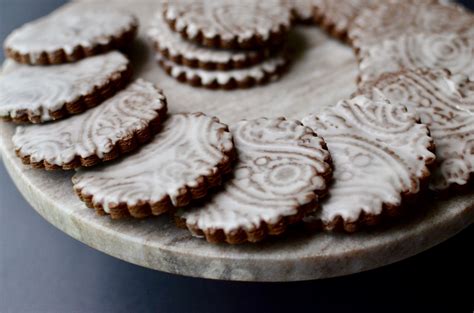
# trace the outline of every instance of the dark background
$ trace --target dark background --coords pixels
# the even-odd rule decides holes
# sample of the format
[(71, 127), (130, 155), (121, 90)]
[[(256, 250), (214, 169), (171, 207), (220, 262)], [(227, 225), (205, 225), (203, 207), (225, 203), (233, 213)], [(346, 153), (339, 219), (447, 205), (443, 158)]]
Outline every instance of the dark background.
[[(1, 163), (0, 168), (0, 312), (42, 313), (51, 312), (71, 313), (120, 312), (286, 312), (290, 311), (327, 312), (474, 312), (474, 263), (473, 250), (474, 226), (470, 227), (446, 242), (417, 256), (387, 267), (346, 277), (315, 281), (288, 283), (245, 283), (216, 281), (184, 277), (155, 271), (132, 265), (99, 252), (67, 236), (42, 219), (21, 196)], [(2, 42), (9, 32), (24, 23), (47, 13), (65, 1), (57, 0), (0, 0), (0, 41)], [(474, 0), (469, 0), (464, 3), (474, 8)]]

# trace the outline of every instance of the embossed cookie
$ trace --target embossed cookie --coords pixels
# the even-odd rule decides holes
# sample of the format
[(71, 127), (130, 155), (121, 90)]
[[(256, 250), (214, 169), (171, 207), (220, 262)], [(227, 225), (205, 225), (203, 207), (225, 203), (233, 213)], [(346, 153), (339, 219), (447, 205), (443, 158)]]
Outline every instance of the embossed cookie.
[(45, 65), (71, 62), (100, 53), (128, 45), (135, 37), (139, 21), (132, 15), (106, 6), (71, 4), (35, 21), (28, 23), (13, 31), (5, 40), (4, 47), (7, 56), (20, 63)]
[(334, 179), (329, 191), (329, 197), (321, 203), (321, 209), (305, 217), (306, 223), (329, 230), (344, 230), (348, 232), (356, 231), (360, 226), (377, 224), (382, 216), (397, 213), (404, 200), (417, 194), (430, 175), (429, 166), (435, 161), (435, 156), (432, 152), (433, 143), (426, 126), (419, 123), (415, 115), (407, 112), (405, 107), (384, 101), (372, 101), (361, 95), (351, 100), (341, 101), (336, 105), (327, 109), (317, 116), (308, 116), (302, 122), (318, 132), (326, 141), (333, 160), (334, 168)]
[(279, 78), (283, 72), (287, 69), (289, 60), (285, 55), (281, 54), (272, 57), (260, 63), (248, 68), (225, 71), (216, 71), (200, 69), (195, 69), (185, 66), (177, 64), (167, 59), (160, 55), (157, 55), (157, 60), (160, 65), (167, 73), (167, 74), (181, 82), (187, 83), (193, 86), (214, 89), (225, 89), (248, 88), (258, 85), (264, 84)]
[(187, 39), (208, 47), (231, 49), (253, 49), (265, 46), (271, 46), (281, 43), (285, 38), (291, 23), (291, 11), (278, 0), (267, 0), (263, 1), (245, 0), (236, 1), (232, 0), (176, 0), (169, 1), (164, 11), (164, 17), (171, 27)]
[(180, 114), (171, 115), (164, 124), (163, 130), (148, 144), (137, 152), (113, 164), (91, 170), (79, 170), (73, 178), (74, 189), (81, 199), (88, 207), (95, 208), (99, 214), (109, 214), (113, 218), (120, 218), (130, 216), (140, 218), (164, 213), (174, 208), (187, 205), (191, 200), (201, 198), (207, 194), (209, 188), (217, 186), (221, 183), (221, 176), (230, 171), (235, 152), (232, 140), (232, 136), (225, 125), (219, 122), (217, 118), (212, 118), (200, 113)]
[(253, 121), (242, 121), (231, 127), (238, 156), (238, 160), (233, 177), (225, 183), (223, 189), (201, 206), (197, 206), (177, 211), (177, 221), (179, 226), (187, 227), (195, 236), (204, 237), (210, 242), (225, 242), (233, 244), (260, 241), (268, 235), (281, 235), (288, 225), (300, 221), (306, 212), (315, 208), (322, 197), (326, 194), (328, 182), (332, 174), (331, 160), (324, 141), (309, 128), (302, 126), (300, 122), (286, 120), (282, 118), (268, 119), (261, 118)]
[(263, 49), (255, 50), (227, 50), (207, 48), (191, 42), (183, 38), (178, 34), (172, 31), (164, 20), (162, 12), (160, 10), (154, 17), (150, 28), (148, 31), (148, 36), (153, 43), (156, 50), (165, 57), (177, 64), (187, 66), (193, 68), (201, 68), (207, 70), (226, 70), (244, 68), (259, 63), (269, 54), (267, 50)]
[(429, 68), (445, 68), (456, 74), (461, 73), (473, 78), (474, 76), (474, 38), (468, 38), (452, 33), (450, 34), (426, 34), (404, 35), (392, 40), (388, 40), (384, 41), (379, 44), (371, 46), (363, 56), (359, 65), (359, 80), (363, 82), (376, 80), (379, 76), (385, 73), (396, 72), (406, 69)]
[(445, 70), (417, 70), (385, 75), (375, 83), (366, 85), (361, 88), (360, 92), (371, 98), (377, 98), (384, 97), (393, 102), (402, 103), (410, 110), (418, 114), (422, 122), (428, 126), (436, 146), (437, 166), (434, 170), (430, 188), (437, 190), (444, 190), (453, 185), (465, 186), (473, 177), (474, 167), (474, 83), (462, 75), (453, 76)]
[(47, 66), (31, 66), (20, 64), (10, 60), (6, 61), (0, 80), (0, 117), (17, 122), (24, 122), (39, 123), (63, 118), (70, 115), (80, 113), (99, 104), (123, 88), (128, 82), (131, 76), (131, 69), (128, 59), (119, 52), (111, 52), (81, 60), (75, 63)]
[(436, 3), (432, 1), (396, 1), (395, 3), (387, 1), (382, 3), (372, 10), (363, 10), (351, 25), (349, 32), (349, 37), (352, 44), (356, 49), (363, 50), (383, 40), (396, 38), (403, 34), (412, 33), (425, 33), (430, 34), (453, 33), (468, 35), (469, 31), (474, 37), (474, 15), (467, 12), (457, 5)]
[(80, 166), (89, 167), (103, 161), (113, 160), (122, 154), (133, 151), (140, 145), (148, 141), (158, 130), (160, 125), (166, 114), (167, 107), (164, 95), (149, 82), (139, 79), (100, 105), (83, 113), (58, 122), (39, 125), (21, 126), (17, 128), (12, 140), (17, 154), (25, 164), (30, 164), (35, 168), (44, 168), (49, 170), (62, 168), (66, 170), (76, 168)]
[(331, 0), (314, 0), (315, 9), (314, 12), (314, 18), (317, 24), (318, 24), (328, 32), (332, 36), (342, 40), (346, 40), (348, 29), (350, 24), (356, 16), (362, 10), (374, 5), (379, 1), (373, 0), (341, 0), (337, 1)]

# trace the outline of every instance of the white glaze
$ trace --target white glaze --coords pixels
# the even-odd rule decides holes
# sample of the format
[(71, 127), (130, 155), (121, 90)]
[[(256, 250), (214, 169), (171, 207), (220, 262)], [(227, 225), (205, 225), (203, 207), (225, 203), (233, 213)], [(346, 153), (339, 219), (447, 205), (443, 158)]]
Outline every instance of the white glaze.
[(384, 3), (379, 5), (373, 10), (368, 10), (362, 11), (351, 26), (349, 32), (349, 36), (351, 39), (351, 44), (364, 51), (372, 45), (378, 43), (382, 40), (398, 38), (401, 34), (418, 33), (436, 34), (447, 33), (456, 33), (474, 36), (474, 15), (467, 12), (461, 6), (452, 4), (448, 5), (444, 4), (431, 3), (428, 0), (421, 3), (418, 0), (415, 4), (410, 1), (397, 1), (394, 3)]
[(212, 38), (218, 35), (225, 40), (231, 40), (235, 38), (240, 42), (247, 40), (254, 36), (259, 35), (265, 40), (269, 38), (271, 32), (278, 32), (281, 26), (289, 27), (291, 22), (291, 13), (286, 6), (282, 5), (280, 0), (267, 0), (263, 1), (245, 0), (233, 1), (235, 0), (196, 0), (188, 1), (184, 0), (174, 1), (169, 3), (165, 12), (166, 19), (174, 21), (177, 31), (185, 31), (189, 38), (194, 38), (201, 32), (206, 38)]
[(29, 156), (32, 162), (46, 161), (52, 164), (60, 166), (69, 163), (77, 156), (84, 158), (96, 155), (101, 159), (105, 153), (109, 153), (119, 140), (128, 138), (133, 134), (148, 127), (150, 121), (154, 120), (158, 114), (166, 105), (164, 95), (150, 83), (139, 79), (117, 94), (100, 105), (85, 112), (57, 122), (30, 126), (18, 126), (12, 140), (16, 150), (19, 150), (20, 156)]
[(67, 103), (71, 103), (83, 96), (94, 94), (94, 88), (106, 85), (114, 76), (126, 70), (129, 63), (128, 59), (122, 54), (118, 52), (110, 52), (105, 54), (84, 59), (74, 63), (46, 66), (31, 66), (19, 64), (11, 60), (7, 60), (4, 64), (2, 74), (0, 78), (0, 116), (13, 118), (22, 115), (25, 110), (32, 116), (39, 116), (41, 123), (52, 119), (49, 113), (59, 110)]
[(474, 171), (474, 83), (470, 81), (463, 75), (459, 75), (452, 77), (446, 71), (438, 70), (419, 70), (406, 72), (389, 76), (379, 81), (374, 85), (369, 85), (362, 88), (362, 92), (371, 98), (386, 97), (392, 102), (401, 103), (420, 116), (422, 122), (428, 126), (435, 143), (438, 166), (434, 172), (431, 184), (431, 188), (435, 190), (443, 190), (454, 184), (465, 185)]
[(148, 36), (154, 44), (158, 46), (160, 50), (167, 50), (170, 55), (174, 57), (181, 56), (189, 60), (196, 60), (202, 62), (212, 62), (226, 65), (232, 62), (242, 62), (257, 55), (257, 51), (241, 51), (205, 48), (184, 39), (178, 34), (172, 31), (164, 20), (162, 11), (160, 10), (155, 14), (148, 32)]
[(396, 72), (403, 69), (432, 68), (445, 68), (456, 74), (462, 73), (472, 78), (474, 77), (474, 38), (468, 38), (455, 34), (416, 34), (414, 35), (404, 35), (392, 40), (386, 40), (379, 44), (371, 46), (363, 57), (359, 65), (360, 77), (362, 82), (374, 80), (383, 73)]
[(432, 139), (426, 126), (418, 123), (414, 114), (408, 113), (405, 107), (384, 101), (371, 101), (361, 95), (351, 100), (341, 101), (336, 105), (328, 108), (317, 116), (312, 115), (305, 118), (302, 123), (312, 128), (325, 139), (332, 157), (334, 166), (334, 179), (329, 192), (329, 196), (321, 205), (321, 210), (313, 214), (308, 220), (320, 220), (327, 226), (340, 215), (346, 222), (355, 222), (363, 212), (373, 215), (379, 215), (382, 211), (383, 205), (400, 206), (403, 193), (417, 194), (420, 188), (420, 179), (429, 174), (427, 164), (435, 158), (434, 154), (427, 149), (431, 144)]
[(239, 159), (234, 171), (234, 177), (224, 185), (224, 189), (211, 198), (203, 207), (196, 207), (180, 210), (178, 214), (181, 218), (185, 219), (187, 224), (202, 230), (221, 229), (227, 233), (235, 230), (242, 229), (249, 231), (257, 228), (263, 223), (274, 225), (283, 217), (295, 215), (300, 207), (318, 199), (318, 194), (325, 191), (327, 187), (327, 181), (331, 168), (327, 162), (329, 155), (321, 138), (314, 135), (310, 129), (295, 121), (288, 121), (282, 118), (268, 119), (261, 118), (253, 121), (241, 121), (230, 128), (232, 132)]
[(105, 212), (110, 212), (110, 207), (114, 204), (125, 203), (129, 206), (135, 206), (138, 202), (157, 203), (169, 196), (173, 205), (177, 205), (177, 199), (182, 189), (189, 187), (196, 187), (203, 176), (210, 176), (216, 174), (218, 170), (218, 164), (227, 159), (226, 153), (233, 149), (232, 137), (224, 124), (219, 123), (217, 119), (209, 117), (203, 114), (196, 113), (194, 114), (179, 114), (171, 115), (163, 125), (163, 130), (148, 144), (135, 153), (114, 164), (91, 170), (79, 170), (73, 178), (74, 188), (82, 191), (83, 194), (92, 195), (94, 204), (102, 204)]
[(288, 60), (282, 56), (275, 56), (266, 60), (261, 63), (248, 68), (225, 71), (210, 71), (202, 69), (197, 69), (191, 68), (177, 64), (157, 54), (157, 61), (164, 63), (164, 66), (171, 68), (171, 76), (176, 78), (183, 74), (185, 75), (187, 80), (191, 80), (194, 77), (199, 77), (203, 85), (208, 85), (215, 81), (220, 85), (224, 85), (232, 79), (239, 81), (243, 81), (248, 78), (253, 78), (258, 81), (259, 81), (268, 76), (273, 76), (277, 74), (278, 69), (285, 65)]
[(93, 5), (68, 5), (46, 16), (34, 21), (28, 23), (13, 31), (5, 40), (5, 47), (22, 54), (29, 54), (31, 63), (35, 64), (43, 52), (51, 53), (60, 50), (64, 50), (69, 55), (73, 53), (75, 48), (79, 46), (86, 47), (92, 47), (100, 44), (104, 45), (109, 43), (112, 37), (118, 36), (131, 29), (137, 25), (137, 19), (131, 14), (96, 3)]

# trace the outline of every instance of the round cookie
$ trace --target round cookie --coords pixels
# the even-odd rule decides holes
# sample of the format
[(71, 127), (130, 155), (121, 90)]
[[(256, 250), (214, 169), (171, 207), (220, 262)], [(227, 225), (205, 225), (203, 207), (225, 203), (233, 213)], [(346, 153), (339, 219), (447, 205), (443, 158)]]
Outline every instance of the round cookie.
[(333, 37), (343, 40), (347, 40), (347, 35), (348, 29), (351, 23), (356, 16), (361, 11), (376, 4), (378, 0), (341, 0), (337, 1), (331, 0), (314, 0), (314, 4), (315, 8), (314, 13), (314, 20)]
[(193, 68), (201, 68), (207, 70), (228, 70), (248, 67), (262, 61), (269, 53), (264, 49), (243, 51), (245, 50), (225, 50), (206, 48), (182, 38), (179, 34), (173, 32), (165, 21), (161, 10), (154, 17), (150, 28), (148, 31), (148, 36), (155, 46), (155, 49), (165, 57), (177, 64), (187, 66)]
[(160, 55), (157, 55), (157, 60), (161, 67), (172, 77), (181, 82), (187, 83), (193, 86), (214, 89), (225, 89), (248, 88), (259, 85), (278, 79), (288, 66), (288, 58), (281, 54), (272, 57), (260, 63), (248, 68), (225, 71), (214, 71), (199, 69), (195, 69), (174, 63)]
[(409, 110), (419, 115), (422, 123), (426, 124), (430, 130), (436, 146), (437, 166), (433, 172), (430, 188), (434, 190), (444, 190), (454, 185), (466, 186), (474, 176), (474, 83), (462, 75), (452, 76), (447, 70), (420, 70), (408, 71), (382, 76), (377, 82), (363, 86), (359, 91), (370, 98), (384, 97), (393, 102), (402, 103), (407, 106)]
[(262, 47), (278, 45), (283, 41), (291, 25), (291, 11), (278, 0), (267, 0), (263, 1), (245, 0), (236, 1), (232, 0), (175, 0), (168, 3), (164, 10), (164, 16), (170, 27), (189, 40), (208, 47), (231, 49), (254, 49)]
[(373, 45), (378, 43), (382, 40), (396, 38), (403, 34), (412, 33), (425, 33), (430, 34), (455, 33), (468, 35), (469, 31), (474, 37), (474, 15), (469, 13), (457, 5), (436, 3), (432, 1), (398, 1), (394, 3), (387, 2), (381, 3), (375, 8), (371, 10), (363, 10), (360, 14), (354, 21), (349, 30), (349, 38), (353, 46), (359, 51), (364, 50)]
[(317, 116), (308, 116), (303, 120), (303, 124), (312, 128), (325, 138), (334, 163), (334, 179), (329, 191), (329, 197), (321, 203), (321, 210), (312, 213), (305, 217), (305, 222), (314, 227), (322, 227), (327, 230), (343, 230), (352, 233), (364, 225), (372, 225), (378, 223), (381, 217), (397, 213), (404, 200), (419, 193), (424, 182), (429, 178), (430, 172), (428, 168), (435, 160), (435, 156), (431, 151), (434, 147), (426, 125), (419, 124), (415, 115), (407, 112), (405, 107), (384, 101), (372, 101), (362, 95), (350, 100), (342, 101), (336, 105), (328, 108)]
[(187, 205), (191, 200), (204, 197), (210, 188), (221, 184), (221, 176), (231, 170), (231, 164), (235, 153), (231, 135), (226, 125), (220, 123), (217, 118), (212, 118), (200, 113), (193, 114), (179, 114), (171, 115), (164, 124), (163, 130), (148, 144), (137, 152), (111, 165), (90, 170), (79, 170), (73, 178), (74, 189), (81, 199), (88, 207), (95, 208), (99, 214), (109, 214), (113, 218), (120, 218), (130, 216), (140, 218), (164, 213), (174, 208)]
[(405, 69), (430, 68), (444, 68), (449, 70), (453, 73), (462, 73), (472, 78), (474, 77), (474, 38), (468, 38), (453, 33), (449, 34), (426, 34), (404, 35), (392, 40), (388, 40), (384, 41), (379, 44), (371, 46), (362, 57), (359, 66), (359, 81), (364, 82), (376, 80), (381, 75), (385, 73), (396, 72)]
[(120, 90), (128, 83), (132, 71), (128, 59), (120, 53), (115, 51), (81, 60), (75, 63), (47, 66), (30, 66), (17, 63), (11, 60), (5, 62), (0, 80), (0, 117), (17, 122), (24, 122), (39, 123), (63, 118), (70, 115), (80, 113), (99, 104)]
[(39, 125), (21, 126), (17, 128), (12, 140), (17, 154), (25, 164), (30, 164), (35, 168), (44, 168), (48, 170), (61, 168), (67, 170), (76, 168), (80, 166), (90, 167), (102, 161), (108, 161), (116, 158), (120, 155), (134, 150), (140, 145), (148, 141), (158, 130), (160, 125), (166, 114), (167, 108), (165, 96), (150, 83), (139, 79), (100, 105), (83, 113), (58, 122)]
[(75, 4), (71, 4), (35, 21), (28, 23), (13, 31), (6, 39), (4, 43), (5, 53), (8, 57), (20, 63), (45, 65), (71, 62), (103, 52), (126, 46), (132, 41), (136, 34), (138, 26), (138, 20), (131, 14), (114, 9), (108, 6), (103, 6)]
[(325, 195), (332, 171), (331, 160), (324, 141), (301, 123), (280, 118), (268, 119), (262, 118), (256, 120), (239, 122), (231, 128), (238, 156), (238, 161), (235, 168), (234, 175), (207, 203), (184, 210), (178, 210), (176, 218), (179, 226), (186, 227), (196, 236), (206, 238), (210, 243), (225, 242), (233, 244), (260, 241), (268, 235), (281, 235), (288, 225), (300, 221), (306, 212), (315, 208), (321, 197)]

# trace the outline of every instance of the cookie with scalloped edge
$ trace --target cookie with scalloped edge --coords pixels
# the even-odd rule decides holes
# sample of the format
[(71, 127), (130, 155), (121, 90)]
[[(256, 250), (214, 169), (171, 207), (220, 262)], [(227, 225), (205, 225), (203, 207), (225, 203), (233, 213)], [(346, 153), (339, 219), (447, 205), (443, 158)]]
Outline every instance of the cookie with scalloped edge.
[(344, 100), (316, 115), (312, 115), (303, 119), (303, 124), (312, 128), (325, 139), (333, 160), (334, 170), (334, 180), (329, 189), (329, 196), (321, 204), (321, 209), (307, 215), (303, 221), (309, 226), (329, 230), (343, 230), (347, 232), (354, 232), (363, 226), (377, 224), (384, 216), (397, 215), (404, 201), (417, 196), (431, 175), (429, 168), (435, 160), (433, 141), (426, 126), (420, 123), (414, 114), (408, 113), (406, 107), (386, 101), (372, 101), (362, 95), (349, 100)]
[(174, 0), (168, 2), (164, 7), (164, 17), (172, 29), (179, 33), (185, 38), (201, 45), (213, 48), (236, 49), (256, 49), (281, 44), (285, 38), (291, 25), (292, 14), (288, 7), (281, 4), (280, 0), (267, 0), (263, 1), (245, 0), (236, 1), (232, 0)]
[(428, 126), (436, 146), (437, 166), (434, 168), (430, 188), (439, 191), (445, 190), (451, 187), (467, 186), (474, 176), (474, 83), (463, 75), (451, 75), (447, 70), (437, 70), (420, 69), (412, 71), (405, 71), (383, 76), (376, 82), (362, 86), (359, 92), (371, 98), (387, 98), (392, 102), (401, 103), (407, 106), (408, 110), (413, 112), (420, 116), (421, 122)]
[(303, 126), (300, 122), (279, 118), (261, 119), (239, 122), (231, 127), (238, 158), (233, 177), (205, 203), (178, 211), (176, 215), (178, 226), (188, 228), (194, 236), (201, 237), (212, 243), (225, 242), (232, 244), (247, 242), (258, 242), (270, 235), (280, 235), (285, 231), (288, 225), (300, 221), (306, 212), (314, 210), (321, 198), (327, 193), (328, 185), (332, 172), (331, 159), (324, 140), (316, 135), (310, 128)]
[(124, 88), (131, 78), (132, 71), (129, 60), (119, 52), (114, 51), (81, 60), (74, 63), (46, 66), (31, 66), (18, 63), (9, 59), (4, 64), (0, 78), (0, 118), (20, 123), (39, 123), (61, 119), (70, 115), (77, 114), (96, 106)]
[(88, 207), (93, 208), (100, 214), (110, 214), (111, 218), (121, 218), (131, 216), (137, 218), (159, 215), (179, 207), (188, 205), (191, 201), (204, 197), (210, 188), (220, 185), (222, 176), (230, 171), (235, 154), (232, 136), (225, 124), (220, 123), (217, 118), (207, 116), (201, 113), (172, 114), (163, 125), (163, 130), (148, 144), (135, 153), (116, 163), (90, 170), (80, 170), (73, 177), (74, 188), (81, 200), (85, 202)]
[(387, 2), (379, 3), (376, 7), (370, 10), (364, 10), (356, 17), (349, 30), (349, 39), (353, 47), (361, 53), (372, 45), (377, 44), (383, 40), (396, 38), (403, 34), (412, 33), (440, 34), (445, 33), (454, 33), (474, 36), (474, 15), (464, 9), (460, 5), (438, 3), (435, 1), (401, 1), (391, 2)]
[(104, 52), (125, 47), (131, 43), (136, 35), (138, 26), (138, 19), (130, 13), (115, 9), (107, 5), (99, 5), (95, 3), (81, 4), (74, 3), (65, 6), (39, 19), (28, 23), (13, 31), (6, 39), (4, 43), (5, 54), (10, 58), (20, 63), (36, 65), (45, 65), (72, 62)]
[(230, 50), (216, 49), (204, 47), (184, 39), (178, 34), (170, 29), (168, 25), (165, 21), (161, 9), (153, 18), (152, 22), (147, 34), (157, 51), (166, 58), (177, 64), (193, 68), (201, 68), (207, 70), (228, 70), (245, 68), (261, 62), (269, 53), (268, 49), (248, 50)]
[(362, 56), (359, 65), (359, 82), (367, 82), (377, 80), (382, 74), (387, 73), (396, 72), (407, 69), (428, 68), (434, 69), (441, 68), (447, 69), (454, 74), (464, 74), (468, 76), (472, 79), (474, 76), (474, 37), (472, 38), (453, 33), (445, 34), (426, 34), (421, 33), (412, 35), (405, 34), (393, 39), (386, 40), (370, 47)]
[(212, 70), (196, 69), (177, 64), (160, 55), (156, 57), (158, 62), (168, 75), (181, 82), (189, 84), (195, 87), (203, 87), (211, 89), (225, 89), (229, 90), (238, 88), (242, 89), (264, 84), (278, 79), (285, 71), (288, 67), (289, 63), (289, 59), (285, 54), (281, 53), (273, 56), (267, 59), (262, 62), (247, 68), (230, 70), (225, 71), (219, 70)]
[(86, 167), (91, 167), (101, 162), (113, 160), (123, 154), (131, 152), (150, 140), (154, 134), (158, 131), (167, 111), (166, 99), (162, 92), (151, 83), (138, 79), (100, 105), (85, 112), (57, 122), (18, 127), (12, 139), (17, 154), (24, 164), (29, 164), (36, 168), (44, 168), (48, 170), (59, 169), (70, 170), (81, 166)]

